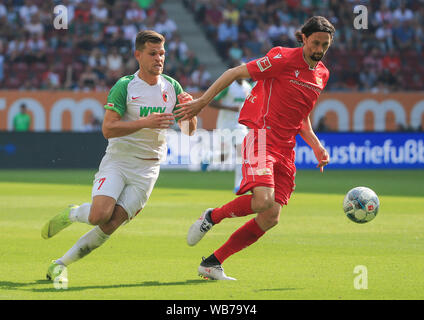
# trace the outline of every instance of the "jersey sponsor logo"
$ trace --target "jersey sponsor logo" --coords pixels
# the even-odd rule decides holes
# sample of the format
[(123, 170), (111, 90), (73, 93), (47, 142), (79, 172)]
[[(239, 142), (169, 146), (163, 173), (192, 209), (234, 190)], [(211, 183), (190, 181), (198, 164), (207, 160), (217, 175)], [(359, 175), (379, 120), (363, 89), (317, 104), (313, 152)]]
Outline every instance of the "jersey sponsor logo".
[(257, 97), (258, 96), (253, 96), (253, 95), (249, 93), (246, 99), (247, 100), (251, 102), (251, 103), (255, 103), (255, 101)]
[(257, 169), (256, 171), (256, 175), (260, 176), (265, 175), (272, 175), (271, 169), (269, 168), (260, 168), (262, 169)]
[(278, 59), (282, 58), (282, 57), (281, 53), (279, 53), (272, 58), (274, 59)]
[(141, 97), (142, 96), (138, 96), (134, 97), (131, 97), (132, 100), (135, 100)]
[(257, 61), (257, 64), (261, 72), (262, 72), (270, 68), (272, 65), (269, 60), (268, 56), (265, 57)]
[(141, 117), (145, 117), (152, 113), (164, 113), (166, 109), (166, 107), (153, 107), (141, 106), (140, 109), (140, 115)]
[(313, 86), (303, 82), (296, 80), (290, 79), (289, 82), (293, 84), (302, 86), (312, 90), (318, 93), (319, 94), (321, 93), (321, 89), (317, 88), (316, 88)]

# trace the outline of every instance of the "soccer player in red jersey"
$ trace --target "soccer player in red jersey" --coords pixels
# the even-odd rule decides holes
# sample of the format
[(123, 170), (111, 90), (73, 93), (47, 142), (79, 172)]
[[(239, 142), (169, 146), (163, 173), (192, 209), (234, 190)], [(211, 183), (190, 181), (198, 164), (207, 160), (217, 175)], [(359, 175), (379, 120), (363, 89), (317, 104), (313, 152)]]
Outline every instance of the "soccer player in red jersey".
[[(335, 32), (334, 26), (324, 17), (314, 16), (306, 21), (300, 30), (296, 32), (296, 37), (303, 45), (297, 48), (274, 47), (263, 57), (252, 61), (244, 65), (229, 69), (223, 73), (201, 97), (188, 103), (180, 104), (181, 109), (176, 112), (177, 116), (188, 119), (196, 115), (222, 90), (238, 79), (251, 78), (257, 82), (250, 94), (246, 99), (240, 113), (239, 122), (247, 126), (250, 130), (243, 143), (243, 178), (237, 198), (219, 208), (212, 208), (205, 210), (199, 219), (190, 227), (187, 237), (187, 243), (192, 246), (202, 239), (214, 224), (220, 223), (225, 218), (239, 217), (257, 213), (256, 217), (250, 220), (231, 235), (228, 241), (207, 258), (203, 258), (198, 270), (199, 274), (206, 278), (221, 280), (236, 280), (225, 275), (222, 264), (228, 257), (254, 243), (267, 231), (278, 223), (282, 206), (287, 204), (295, 185), (294, 179), (296, 170), (294, 162), (295, 157), (294, 148), (296, 141), (295, 136), (299, 133), (312, 149), (318, 162), (317, 167), (322, 171), (329, 161), (329, 154), (322, 145), (312, 129), (309, 115), (329, 78), (329, 72), (321, 60), (330, 46)], [(252, 193), (244, 195), (248, 190)]]

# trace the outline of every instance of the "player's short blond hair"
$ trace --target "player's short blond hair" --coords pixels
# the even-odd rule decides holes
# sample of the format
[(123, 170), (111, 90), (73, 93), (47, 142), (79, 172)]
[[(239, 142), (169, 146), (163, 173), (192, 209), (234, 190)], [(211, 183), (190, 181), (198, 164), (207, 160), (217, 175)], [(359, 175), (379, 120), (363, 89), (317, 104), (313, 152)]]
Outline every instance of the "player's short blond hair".
[(161, 34), (155, 31), (151, 30), (143, 30), (138, 33), (136, 37), (135, 44), (135, 49), (141, 51), (144, 49), (145, 45), (146, 42), (157, 43), (164, 43), (165, 41), (165, 37)]

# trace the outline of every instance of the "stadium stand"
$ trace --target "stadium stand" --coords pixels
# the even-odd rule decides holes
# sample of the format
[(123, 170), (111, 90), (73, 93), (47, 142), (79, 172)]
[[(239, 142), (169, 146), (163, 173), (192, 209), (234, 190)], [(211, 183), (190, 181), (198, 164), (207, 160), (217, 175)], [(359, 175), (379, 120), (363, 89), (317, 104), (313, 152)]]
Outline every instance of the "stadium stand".
[[(179, 36), (176, 24), (163, 8), (163, 1), (69, 0), (60, 1), (48, 0), (7, 0), (0, 2), (0, 87), (4, 89), (56, 89), (80, 91), (107, 91), (121, 75), (133, 73), (138, 67), (132, 56), (132, 47), (137, 31), (144, 28), (154, 29), (165, 34), (167, 38), (167, 59), (164, 72), (178, 79), (184, 87), (195, 91), (207, 88), (212, 78), (195, 54)], [(185, 6), (193, 15), (224, 61), (229, 65), (235, 60), (245, 62), (263, 55), (273, 46), (279, 45), (293, 47), (297, 45), (293, 34), (314, 11), (329, 18), (337, 29), (335, 40), (324, 61), (332, 72), (327, 91), (353, 91), (386, 92), (422, 90), (424, 86), (424, 0), (341, 0), (290, 0), (286, 1), (266, 0), (183, 0)], [(68, 7), (69, 30), (55, 30), (53, 26), (53, 7), (59, 3)], [(355, 30), (351, 24), (354, 18), (353, 7), (357, 4), (365, 4), (368, 9), (368, 30)]]
[[(330, 67), (331, 75), (326, 91), (355, 91), (388, 92), (422, 90), (424, 86), (424, 0), (341, 0), (289, 0), (285, 1), (267, 0), (184, 0), (185, 7), (191, 11), (199, 25), (214, 44), (218, 52), (229, 66), (233, 60), (247, 61), (263, 56), (272, 46), (298, 46), (294, 34), (304, 21), (314, 13), (327, 17), (337, 28), (333, 46), (328, 52), (324, 62)], [(365, 5), (368, 10), (368, 29), (356, 30), (352, 26), (355, 16), (353, 7), (358, 4)]]
[[(141, 0), (137, 1), (125, 0), (91, 0), (87, 1), (75, 0), (54, 1), (38, 0), (7, 0), (0, 2), (0, 88), (5, 89), (35, 90), (39, 89), (85, 91), (107, 91), (122, 75), (134, 73), (138, 67), (133, 56), (133, 45), (137, 32), (142, 29), (153, 29), (164, 34), (167, 39), (166, 45), (167, 57), (164, 73), (179, 79), (182, 86), (197, 89), (192, 76), (198, 69), (198, 62), (196, 56), (179, 37), (177, 27), (162, 6), (162, 1)], [(68, 29), (60, 30), (54, 29), (53, 21), (54, 17), (53, 10), (58, 3), (64, 5), (68, 10)]]

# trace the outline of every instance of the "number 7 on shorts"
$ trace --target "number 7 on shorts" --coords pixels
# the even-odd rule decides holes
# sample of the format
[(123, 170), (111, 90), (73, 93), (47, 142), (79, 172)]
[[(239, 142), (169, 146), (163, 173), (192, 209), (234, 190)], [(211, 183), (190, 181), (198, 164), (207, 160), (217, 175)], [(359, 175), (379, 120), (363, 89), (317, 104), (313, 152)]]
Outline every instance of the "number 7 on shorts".
[(100, 189), (105, 181), (106, 179), (106, 177), (104, 177), (98, 180), (99, 184), (99, 186), (97, 190), (101, 190)]

